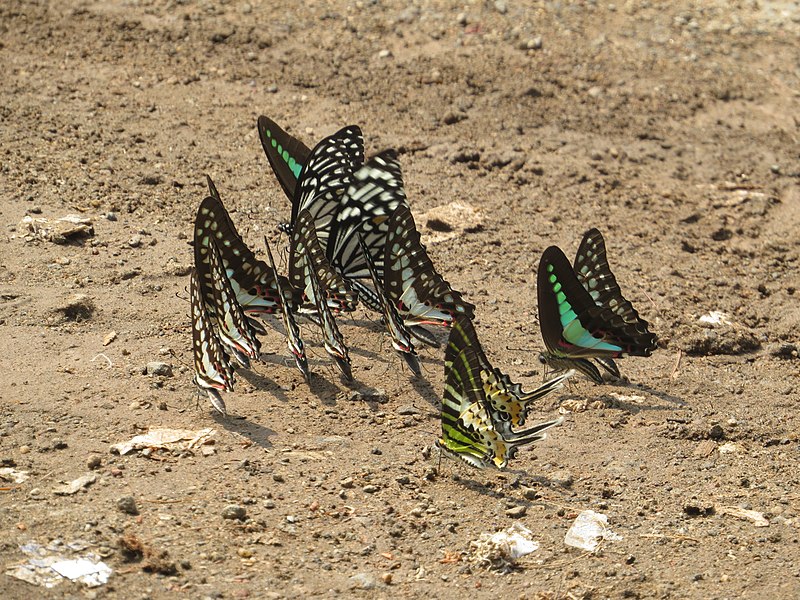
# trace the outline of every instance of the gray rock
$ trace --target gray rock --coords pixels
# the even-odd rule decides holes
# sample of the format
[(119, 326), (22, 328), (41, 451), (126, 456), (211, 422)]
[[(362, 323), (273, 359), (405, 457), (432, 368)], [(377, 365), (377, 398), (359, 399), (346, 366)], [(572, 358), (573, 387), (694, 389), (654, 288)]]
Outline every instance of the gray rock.
[(362, 488), (365, 493), (370, 493), (368, 494), (376, 493), (380, 488), (375, 485), (369, 484), (367, 485), (366, 485)]
[(572, 474), (567, 471), (555, 471), (549, 478), (551, 482), (561, 487), (568, 488), (572, 486), (574, 482), (574, 478)]
[(129, 496), (123, 496), (117, 499), (116, 503), (117, 509), (126, 514), (135, 516), (139, 514), (139, 511), (133, 496), (127, 495)]
[(147, 375), (152, 375), (170, 377), (173, 375), (172, 367), (167, 363), (162, 362), (158, 361), (152, 361), (147, 363), (145, 371)]
[(518, 505), (520, 506), (515, 506), (506, 510), (505, 513), (508, 516), (512, 518), (520, 518), (524, 516), (527, 512), (527, 507), (523, 505)]
[(415, 407), (411, 405), (404, 405), (399, 407), (397, 411), (398, 415), (413, 415), (420, 414), (420, 411)]
[(359, 573), (349, 578), (349, 585), (350, 589), (356, 589), (371, 590), (377, 587), (378, 583), (377, 579), (373, 574), (367, 573)]
[(243, 506), (232, 504), (234, 505), (229, 505), (224, 508), (221, 514), (223, 519), (232, 520), (238, 520), (242, 521), (246, 520), (247, 516), (246, 510)]

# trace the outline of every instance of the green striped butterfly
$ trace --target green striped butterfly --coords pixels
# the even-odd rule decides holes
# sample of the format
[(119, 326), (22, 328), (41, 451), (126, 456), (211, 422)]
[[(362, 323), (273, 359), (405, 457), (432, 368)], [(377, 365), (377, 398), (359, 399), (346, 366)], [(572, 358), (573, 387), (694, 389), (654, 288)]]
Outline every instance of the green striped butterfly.
[(466, 347), (453, 357), (452, 363), (445, 367), (445, 384), (442, 403), (442, 435), (435, 444), (445, 455), (459, 459), (474, 467), (505, 469), (520, 447), (546, 438), (546, 430), (561, 423), (562, 419), (548, 421), (518, 432), (509, 430), (504, 434), (498, 430), (486, 397), (480, 375), (481, 366), (475, 351), (472, 347)]
[(490, 364), (479, 341), (472, 321), (464, 315), (459, 315), (453, 321), (444, 360), (446, 367), (454, 362), (457, 355), (465, 348), (472, 348), (476, 356), (479, 369), (480, 379), (489, 409), (494, 419), (496, 428), (504, 435), (510, 432), (512, 427), (520, 427), (524, 425), (529, 409), (533, 402), (562, 387), (565, 381), (574, 374), (575, 370), (570, 370), (549, 380), (530, 392), (524, 392), (519, 384), (512, 382), (509, 376)]

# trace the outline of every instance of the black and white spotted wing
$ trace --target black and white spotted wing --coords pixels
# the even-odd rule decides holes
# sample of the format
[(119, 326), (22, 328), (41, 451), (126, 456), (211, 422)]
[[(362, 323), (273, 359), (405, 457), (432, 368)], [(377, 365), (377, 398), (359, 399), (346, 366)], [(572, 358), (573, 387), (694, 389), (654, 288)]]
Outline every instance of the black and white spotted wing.
[[(260, 345), (250, 321), (239, 304), (223, 266), (221, 256), (215, 242), (211, 240), (208, 246), (208, 274), (203, 273), (199, 278), (201, 287), (211, 284), (210, 294), (213, 304), (209, 306), (206, 299), (206, 305), (215, 317), (217, 328), (217, 332), (222, 342), (241, 365), (246, 368), (250, 368), (250, 359), (258, 358), (260, 353)], [(200, 270), (204, 267), (205, 262), (195, 267)], [(207, 299), (209, 295), (204, 290), (203, 297)]]
[(193, 348), (194, 375), (193, 381), (198, 387), (206, 392), (213, 407), (223, 415), (227, 414), (225, 404), (219, 391), (233, 391), (234, 375), (229, 358), (220, 340), (214, 330), (211, 316), (206, 309), (197, 272), (194, 268), (191, 273), (190, 296)]
[(316, 300), (313, 296), (311, 273), (312, 267), (315, 271), (328, 306), (337, 311), (354, 311), (358, 300), (350, 287), (340, 274), (332, 268), (320, 244), (310, 212), (305, 208), (299, 213), (292, 232), (289, 259), (289, 280), (293, 288), (302, 294), (303, 301), (299, 311), (316, 313)]
[(447, 281), (436, 271), (417, 230), (408, 206), (402, 205), (394, 211), (388, 223), (388, 235), (385, 249), (384, 278), (386, 292), (407, 325), (436, 325), (448, 327), (456, 315), (463, 314), (470, 318), (474, 316), (474, 305), (464, 300), (459, 292), (453, 289)]
[(291, 224), (294, 225), (300, 212), (306, 208), (311, 215), (322, 247), (326, 249), (330, 229), (340, 210), (342, 199), (349, 185), (351, 174), (364, 163), (364, 145), (362, 133), (358, 126), (346, 126), (336, 133), (320, 141), (311, 152), (298, 177), (292, 204)]
[[(293, 314), (289, 307), (289, 303), (285, 300), (281, 305), (281, 313), (287, 337), (287, 345), (295, 361), (297, 367), (308, 382), (310, 376), (307, 359), (305, 352), (305, 347), (301, 336), (299, 327), (296, 322)], [(284, 289), (279, 277), (267, 238), (265, 236), (264, 240), (270, 266), (272, 272), (277, 286), (277, 291), (280, 296), (287, 300), (291, 297), (291, 289)]]
[(195, 219), (194, 242), (195, 265), (208, 264), (208, 245), (213, 241), (219, 250), (226, 273), (230, 281), (238, 302), (246, 313), (274, 313), (280, 310), (281, 299), (278, 294), (275, 279), (272, 272), (263, 261), (255, 257), (238, 233), (212, 181), (209, 176), (208, 181), (210, 195), (201, 202)]
[(387, 150), (371, 158), (353, 174), (341, 207), (331, 231), (326, 253), (332, 265), (348, 279), (372, 280), (359, 240), (359, 236), (368, 251), (379, 279), (383, 280), (384, 262), (384, 251), (388, 229), (388, 220), (398, 207), (408, 205), (398, 157), (394, 150)]

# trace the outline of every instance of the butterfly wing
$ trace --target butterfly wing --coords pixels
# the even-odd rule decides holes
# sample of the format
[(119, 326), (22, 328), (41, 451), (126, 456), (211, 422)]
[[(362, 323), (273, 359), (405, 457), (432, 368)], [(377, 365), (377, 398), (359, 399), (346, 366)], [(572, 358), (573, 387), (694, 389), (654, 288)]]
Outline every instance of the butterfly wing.
[(474, 305), (465, 301), (435, 269), (417, 230), (408, 205), (401, 205), (394, 212), (388, 221), (388, 235), (385, 249), (384, 278), (386, 292), (407, 325), (422, 325), (427, 324), (448, 326), (459, 313), (472, 318), (474, 314)]
[(225, 404), (218, 391), (233, 391), (234, 374), (230, 364), (229, 358), (221, 342), (213, 328), (212, 320), (206, 309), (197, 270), (193, 269), (191, 273), (190, 293), (191, 316), (193, 341), (194, 383), (200, 388), (206, 391), (213, 407), (222, 414), (226, 414)]
[(279, 310), (282, 301), (277, 291), (275, 277), (265, 263), (256, 257), (239, 235), (210, 178), (208, 178), (211, 194), (200, 203), (195, 221), (194, 242), (195, 264), (208, 263), (208, 249), (211, 241), (215, 242), (219, 250), (225, 271), (230, 281), (238, 302), (246, 313), (274, 313)]
[(316, 311), (316, 300), (313, 296), (311, 276), (311, 269), (313, 265), (326, 301), (330, 307), (338, 311), (351, 311), (355, 309), (357, 300), (348, 283), (331, 266), (321, 247), (314, 226), (314, 221), (309, 211), (305, 208), (299, 214), (292, 231), (292, 238), (290, 246), (289, 271), (289, 281), (294, 288), (303, 292), (304, 301), (311, 304), (311, 310)]
[(367, 246), (359, 236), (359, 243), (375, 288), (378, 292), (385, 326), (390, 337), (393, 348), (402, 356), (415, 375), (421, 376), (419, 360), (409, 333), (397, 311), (387, 297), (384, 289), (378, 277), (377, 271)]
[(303, 166), (307, 161), (311, 151), (305, 144), (285, 131), (272, 120), (265, 116), (259, 116), (257, 123), (259, 135), (263, 149), (278, 181), (289, 200), (293, 200), (298, 178)]
[(310, 153), (298, 177), (292, 204), (291, 222), (293, 227), (301, 210), (307, 209), (310, 213), (323, 249), (327, 248), (328, 239), (332, 225), (340, 211), (342, 198), (348, 188), (352, 172), (364, 163), (364, 149), (363, 138), (360, 128), (356, 126), (347, 126), (334, 134), (321, 140)]
[(295, 361), (296, 365), (303, 375), (307, 382), (310, 376), (307, 359), (299, 328), (289, 307), (288, 299), (291, 294), (290, 290), (284, 288), (279, 277), (267, 238), (265, 236), (264, 240), (270, 266), (276, 285), (277, 293), (286, 300), (280, 304), (283, 321), (287, 338), (287, 345)]
[(633, 306), (623, 295), (615, 277), (611, 271), (607, 258), (605, 242), (603, 237), (599, 230), (593, 228), (586, 232), (579, 247), (573, 267), (577, 279), (598, 305), (609, 308), (627, 324), (632, 325), (641, 333), (649, 333), (647, 321), (641, 318)]
[[(237, 301), (231, 285), (222, 265), (222, 260), (216, 244), (212, 242), (209, 246), (208, 250), (210, 273), (211, 294), (213, 298), (213, 312), (216, 318), (218, 333), (222, 342), (245, 368), (249, 368), (249, 358), (258, 358), (260, 351), (260, 343), (256, 336), (248, 318)], [(202, 287), (205, 278), (200, 278)]]
[(470, 347), (455, 355), (450, 365), (445, 367), (445, 384), (443, 392), (441, 417), (442, 425), (442, 437), (435, 443), (446, 455), (463, 461), (471, 466), (478, 468), (496, 467), (502, 469), (507, 465), (507, 448), (493, 427), (491, 419), (483, 403), (481, 388), (475, 369), (477, 365), (477, 358)]
[(549, 353), (557, 357), (566, 358), (619, 357), (629, 355), (648, 356), (653, 350), (653, 334), (640, 332), (636, 326), (626, 322), (609, 308), (597, 305), (588, 291), (582, 286), (561, 250), (552, 245), (543, 253), (537, 277), (540, 323), (545, 344)]
[(331, 230), (327, 253), (332, 265), (348, 279), (370, 279), (369, 269), (360, 247), (359, 236), (367, 248), (380, 282), (383, 280), (383, 264), (389, 218), (398, 206), (407, 204), (399, 160), (394, 150), (387, 150), (371, 158), (352, 174), (351, 181), (343, 198), (341, 209)]
[(327, 303), (317, 274), (319, 266), (314, 263), (313, 257), (307, 250), (305, 257), (309, 267), (308, 272), (311, 285), (311, 299), (315, 304), (320, 321), (322, 331), (325, 350), (338, 366), (345, 380), (349, 382), (353, 380), (349, 353), (332, 313)]

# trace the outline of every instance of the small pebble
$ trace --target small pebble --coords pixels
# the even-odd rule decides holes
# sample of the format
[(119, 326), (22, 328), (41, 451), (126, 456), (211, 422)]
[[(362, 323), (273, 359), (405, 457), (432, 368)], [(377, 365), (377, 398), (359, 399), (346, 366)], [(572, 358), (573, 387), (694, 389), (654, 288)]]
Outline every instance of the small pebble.
[(123, 496), (117, 499), (116, 504), (117, 508), (123, 513), (135, 516), (139, 514), (139, 511), (133, 496), (127, 495), (129, 496)]
[(99, 468), (101, 465), (101, 458), (98, 456), (93, 456), (88, 460), (87, 464), (88, 468), (93, 470)]
[(223, 510), (221, 514), (223, 519), (232, 520), (237, 520), (244, 521), (247, 516), (246, 509), (239, 505), (227, 505)]
[(342, 488), (350, 489), (354, 487), (354, 482), (353, 478), (349, 477), (340, 481), (340, 484)]
[(519, 505), (508, 509), (505, 512), (506, 515), (512, 518), (520, 518), (524, 516), (527, 512), (527, 507), (523, 505)]
[(456, 20), (459, 25), (463, 26), (467, 25), (468, 21), (468, 19), (466, 13), (462, 12), (457, 14)]
[(380, 488), (376, 486), (371, 484), (368, 484), (362, 488), (365, 493), (369, 493), (371, 494), (377, 492)]
[(147, 375), (151, 375), (171, 377), (173, 373), (172, 368), (168, 363), (157, 361), (152, 361), (146, 364), (145, 371)]

